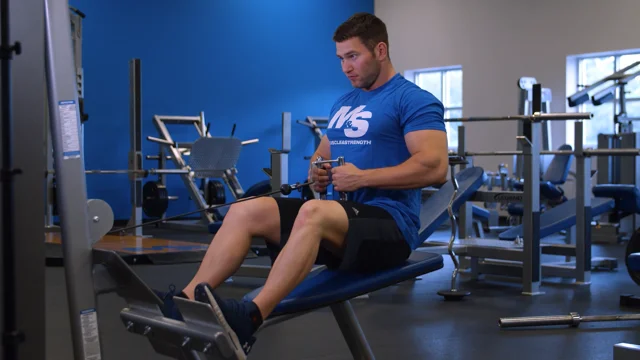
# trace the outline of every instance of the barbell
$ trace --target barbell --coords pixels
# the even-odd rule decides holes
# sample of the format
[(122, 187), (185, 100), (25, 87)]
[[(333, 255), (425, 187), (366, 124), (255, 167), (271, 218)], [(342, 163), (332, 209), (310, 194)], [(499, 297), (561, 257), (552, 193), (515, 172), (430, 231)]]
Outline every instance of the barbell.
[(518, 115), (494, 117), (466, 117), (445, 119), (444, 122), (478, 122), (501, 121), (527, 121), (531, 122), (546, 121), (552, 121), (559, 120), (557, 121), (576, 120), (590, 120), (593, 116), (593, 114), (588, 112), (580, 113), (543, 113), (537, 112), (531, 115)]
[[(140, 177), (147, 177), (151, 175), (158, 175), (181, 174), (188, 174), (193, 172), (204, 171), (209, 171), (210, 169), (203, 170), (181, 169), (142, 169), (138, 170), (130, 169), (120, 169), (110, 170), (97, 169), (93, 170), (85, 170), (85, 174), (127, 174), (140, 175)], [(46, 175), (55, 175), (55, 170), (50, 169), (45, 172)]]
[[(583, 156), (587, 157), (592, 156), (636, 156), (640, 155), (640, 149), (587, 149), (582, 151)], [(523, 155), (523, 151), (489, 151), (485, 152), (465, 152), (464, 156), (468, 157), (475, 156), (500, 156)], [(572, 150), (543, 150), (539, 152), (542, 155), (574, 155), (577, 153)]]

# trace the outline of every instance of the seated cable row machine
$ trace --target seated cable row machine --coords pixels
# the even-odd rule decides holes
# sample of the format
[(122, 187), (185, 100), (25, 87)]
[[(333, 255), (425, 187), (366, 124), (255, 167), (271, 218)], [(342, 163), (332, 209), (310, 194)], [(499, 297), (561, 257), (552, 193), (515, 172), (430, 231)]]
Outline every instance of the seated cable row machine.
[[(206, 359), (241, 358), (227, 336), (213, 320), (211, 308), (207, 305), (190, 301), (178, 301), (186, 322), (178, 322), (163, 317), (159, 311), (160, 299), (142, 282), (125, 262), (114, 251), (93, 249), (93, 245), (111, 225), (108, 219), (112, 219), (111, 209), (105, 202), (98, 200), (87, 201), (84, 163), (81, 144), (78, 140), (80, 135), (77, 96), (73, 81), (70, 53), (64, 50), (69, 48), (68, 30), (63, 27), (68, 15), (64, 12), (65, 0), (47, 0), (45, 18), (47, 45), (47, 79), (56, 175), (59, 179), (60, 214), (74, 353), (74, 359), (102, 356), (96, 302), (96, 295), (114, 291), (126, 299), (129, 305), (120, 315), (126, 328), (130, 331), (146, 336), (158, 352), (181, 359)], [(442, 255), (415, 251), (404, 265), (374, 274), (359, 274), (329, 270), (315, 272), (279, 305), (269, 323), (274, 324), (322, 307), (331, 307), (354, 357), (370, 359), (374, 357), (348, 301), (360, 295), (443, 268)], [(424, 237), (434, 230), (481, 185), (483, 171), (479, 168), (469, 168), (455, 176), (456, 181), (447, 182), (430, 200), (432, 207), (431, 220), (421, 230)], [(191, 170), (205, 176), (210, 169), (200, 163), (201, 168)], [(192, 151), (200, 142), (208, 143), (210, 139), (202, 138), (193, 143)], [(453, 158), (452, 167), (463, 161)], [(239, 146), (240, 139), (229, 139)]]

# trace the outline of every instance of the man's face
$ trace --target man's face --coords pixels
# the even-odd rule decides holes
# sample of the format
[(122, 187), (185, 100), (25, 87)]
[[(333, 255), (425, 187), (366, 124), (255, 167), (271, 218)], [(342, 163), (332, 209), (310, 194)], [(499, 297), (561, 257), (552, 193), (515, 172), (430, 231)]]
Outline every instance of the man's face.
[(341, 60), (342, 70), (348, 78), (353, 86), (357, 88), (368, 89), (372, 86), (378, 77), (380, 72), (381, 65), (374, 55), (362, 42), (357, 36), (344, 41), (336, 43), (337, 56)]

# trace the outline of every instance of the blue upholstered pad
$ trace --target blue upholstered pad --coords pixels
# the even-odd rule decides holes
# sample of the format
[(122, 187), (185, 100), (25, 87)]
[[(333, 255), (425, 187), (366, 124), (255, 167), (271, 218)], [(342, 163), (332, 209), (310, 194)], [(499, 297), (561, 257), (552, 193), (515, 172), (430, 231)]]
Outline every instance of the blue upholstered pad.
[(634, 253), (629, 255), (627, 258), (627, 268), (632, 271), (640, 271), (640, 253)]
[(636, 253), (634, 253), (630, 254), (627, 258), (626, 264), (627, 264), (629, 270), (636, 271), (640, 271), (640, 252)]
[[(562, 154), (556, 154), (553, 158), (546, 171), (542, 178), (542, 181), (557, 185), (565, 183), (569, 173), (571, 166), (571, 162), (574, 155)], [(572, 150), (572, 146), (565, 144), (558, 148), (558, 150)]]
[(627, 184), (601, 184), (593, 187), (592, 191), (595, 197), (611, 198), (616, 200), (616, 208), (617, 210), (629, 213), (640, 213), (640, 190), (633, 185)]
[[(512, 216), (523, 216), (524, 214), (524, 205), (521, 203), (510, 203), (507, 208), (508, 213)], [(545, 211), (546, 207), (543, 203), (542, 205), (541, 203), (540, 208), (541, 211)]]
[[(362, 274), (349, 272), (324, 270), (306, 279), (293, 290), (275, 309), (272, 316), (280, 315), (316, 309), (335, 303), (351, 299), (360, 295), (375, 291), (414, 277), (437, 270), (443, 267), (443, 260), (442, 255), (418, 251), (414, 251), (404, 265), (375, 273)], [(245, 295), (244, 300), (252, 300), (259, 293), (261, 287)]]
[[(546, 237), (562, 230), (568, 229), (576, 224), (576, 199), (571, 199), (562, 204), (548, 210), (540, 215), (540, 238)], [(614, 208), (615, 203), (613, 200), (604, 198), (591, 198), (591, 216), (597, 216), (610, 211)], [(502, 240), (514, 240), (517, 236), (523, 237), (523, 225), (518, 225), (500, 234), (499, 237)]]
[(488, 221), (490, 217), (490, 211), (484, 208), (480, 207), (476, 205), (472, 205), (472, 215), (473, 217), (484, 221)]
[(546, 181), (544, 182), (540, 182), (540, 195), (545, 198), (550, 199), (556, 199), (564, 195), (563, 191), (551, 182)]
[[(540, 196), (549, 199), (555, 199), (563, 195), (563, 193), (557, 186), (552, 183), (548, 181), (541, 181), (539, 186)], [(524, 184), (519, 182), (514, 184), (513, 189), (519, 191), (524, 191)]]
[[(449, 219), (447, 208), (453, 194), (453, 185), (451, 181), (448, 181), (426, 200), (422, 205), (423, 210), (420, 216), (421, 227), (420, 232), (420, 238), (424, 241), (441, 225)], [(469, 167), (459, 172), (456, 176), (458, 183), (458, 193), (454, 201), (453, 206), (454, 211), (471, 198), (474, 193), (482, 186), (484, 170), (479, 167)]]

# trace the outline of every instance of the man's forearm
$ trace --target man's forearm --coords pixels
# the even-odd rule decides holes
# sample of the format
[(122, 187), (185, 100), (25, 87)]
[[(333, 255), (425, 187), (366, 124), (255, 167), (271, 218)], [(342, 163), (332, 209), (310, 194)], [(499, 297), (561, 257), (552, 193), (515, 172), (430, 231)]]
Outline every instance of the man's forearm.
[(425, 187), (433, 185), (441, 184), (446, 181), (447, 166), (446, 159), (436, 159), (429, 161), (421, 161), (415, 157), (412, 157), (403, 163), (397, 166), (365, 170), (362, 179), (362, 187), (369, 187), (387, 189), (412, 189)]

